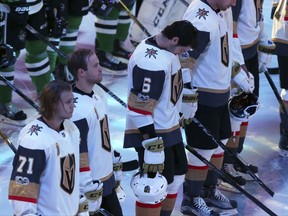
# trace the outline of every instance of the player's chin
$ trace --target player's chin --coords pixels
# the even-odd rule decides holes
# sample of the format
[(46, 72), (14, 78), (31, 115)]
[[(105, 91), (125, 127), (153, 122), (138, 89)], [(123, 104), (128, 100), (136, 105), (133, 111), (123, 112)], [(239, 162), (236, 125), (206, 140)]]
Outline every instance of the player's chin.
[(67, 119), (68, 119), (72, 118), (73, 112), (74, 111), (67, 113)]

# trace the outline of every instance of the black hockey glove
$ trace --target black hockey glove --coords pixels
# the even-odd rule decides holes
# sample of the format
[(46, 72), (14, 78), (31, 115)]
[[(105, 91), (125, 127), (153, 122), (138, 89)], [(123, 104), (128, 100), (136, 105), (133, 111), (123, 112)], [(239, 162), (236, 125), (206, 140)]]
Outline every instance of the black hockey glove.
[(116, 5), (116, 0), (94, 0), (90, 8), (90, 12), (95, 15), (98, 16), (103, 17), (107, 16)]
[(14, 50), (10, 45), (6, 44), (0, 44), (0, 68), (6, 68), (12, 65), (16, 62), (16, 54)]
[(68, 24), (67, 20), (68, 14), (67, 9), (68, 11), (67, 4), (67, 0), (45, 0), (44, 3), (47, 16), (47, 20), (49, 32), (49, 36), (51, 37), (58, 38), (66, 34), (66, 29)]
[(6, 3), (9, 5), (10, 11), (9, 15), (10, 15), (13, 20), (14, 20), (16, 24), (22, 25), (26, 25), (28, 18), (30, 9), (29, 4), (25, 1), (27, 0), (22, 0), (13, 2), (9, 3)]

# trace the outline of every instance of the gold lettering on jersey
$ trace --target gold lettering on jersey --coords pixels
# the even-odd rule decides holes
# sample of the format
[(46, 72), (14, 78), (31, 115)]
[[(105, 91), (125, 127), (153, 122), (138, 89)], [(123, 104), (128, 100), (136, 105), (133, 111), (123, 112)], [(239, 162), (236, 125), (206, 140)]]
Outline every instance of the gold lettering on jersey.
[(179, 71), (171, 76), (171, 102), (175, 105), (179, 99), (183, 89), (184, 83), (183, 85), (182, 73), (180, 69)]
[(221, 60), (223, 64), (227, 67), (229, 64), (229, 51), (228, 38), (228, 34), (226, 31), (226, 34), (222, 37), (221, 38), (221, 58), (222, 58)]
[(63, 190), (70, 194), (72, 193), (74, 188), (75, 182), (75, 173), (76, 167), (75, 162), (75, 158), (74, 154), (68, 154), (67, 156), (63, 157), (60, 159), (61, 167), (61, 180), (60, 185)]
[(110, 135), (108, 121), (107, 115), (105, 115), (105, 116), (100, 122), (101, 129), (102, 141), (102, 147), (109, 152), (111, 152), (111, 146)]

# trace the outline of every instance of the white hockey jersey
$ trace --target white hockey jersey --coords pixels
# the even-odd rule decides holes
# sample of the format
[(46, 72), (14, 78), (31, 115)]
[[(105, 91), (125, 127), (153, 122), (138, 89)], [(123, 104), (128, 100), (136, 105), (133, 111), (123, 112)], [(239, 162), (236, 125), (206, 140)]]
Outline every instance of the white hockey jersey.
[(196, 62), (192, 70), (192, 81), (191, 85), (198, 88), (199, 97), (198, 103), (210, 105), (216, 104), (221, 105), (227, 103), (229, 93), (231, 77), (231, 60), (232, 46), (229, 46), (232, 40), (232, 34), (230, 30), (228, 30), (226, 16), (224, 11), (215, 11), (206, 3), (199, 0), (195, 0), (190, 4), (183, 17), (183, 19), (190, 21), (198, 30), (202, 32), (201, 34), (205, 34), (209, 36), (207, 44), (205, 44), (197, 58)]
[(64, 129), (58, 132), (52, 129), (39, 118), (31, 122), (22, 129), (19, 136), (19, 147), (13, 162), (13, 169), (10, 181), (9, 190), (9, 195), (14, 211), (14, 215), (53, 215), (57, 216), (68, 215), (76, 215), (78, 210), (79, 202), (79, 148), (80, 138), (79, 131), (72, 121), (66, 119), (63, 124)]
[(244, 0), (238, 0), (236, 5), (237, 6), (233, 7), (233, 11), (241, 10), (239, 12), (235, 13), (233, 13), (235, 25), (234, 29), (237, 30), (238, 35), (242, 49), (244, 49), (252, 46), (253, 45), (257, 44), (258, 40), (259, 40), (260, 26), (260, 22), (262, 18), (262, 0), (248, 0), (250, 1)]
[(158, 46), (153, 36), (140, 43), (130, 58), (128, 66), (128, 111), (126, 117), (126, 126), (124, 142), (124, 147), (129, 147), (142, 146), (141, 143), (143, 138), (138, 128), (149, 125), (154, 124), (157, 135), (163, 138), (165, 146), (169, 146), (174, 145), (182, 141), (179, 123), (179, 115), (182, 97), (183, 83), (179, 60), (178, 56)]
[[(110, 137), (107, 113), (107, 109), (106, 96), (104, 91), (96, 84), (91, 95), (86, 94), (77, 89), (73, 88), (74, 100), (75, 107), (73, 113), (72, 120), (77, 126), (79, 128), (81, 137), (80, 154), (81, 161), (80, 162), (80, 171), (81, 179), (87, 179), (88, 172), (91, 172), (91, 176), (93, 180), (99, 180), (104, 181), (113, 175), (113, 170), (112, 149), (110, 141)], [(86, 182), (81, 182), (81, 185), (86, 184)]]
[[(287, 32), (288, 24), (288, 1), (286, 0), (281, 0), (276, 1), (274, 0), (275, 4), (277, 1), (277, 7), (275, 11), (273, 19), (272, 34), (272, 40), (275, 42), (282, 43), (288, 45), (288, 30)], [(288, 52), (286, 49), (286, 53)]]

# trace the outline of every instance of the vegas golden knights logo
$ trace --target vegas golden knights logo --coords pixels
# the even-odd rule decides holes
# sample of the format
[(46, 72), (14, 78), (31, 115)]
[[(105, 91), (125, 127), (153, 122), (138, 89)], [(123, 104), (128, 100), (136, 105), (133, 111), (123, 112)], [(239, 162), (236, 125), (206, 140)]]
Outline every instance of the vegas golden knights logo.
[(175, 105), (179, 99), (180, 96), (183, 89), (183, 84), (182, 73), (180, 69), (176, 74), (172, 75), (171, 80), (171, 102)]
[(221, 56), (222, 60), (221, 60), (223, 64), (227, 67), (229, 64), (229, 50), (228, 39), (228, 35), (227, 33), (222, 37), (221, 38)]
[(63, 190), (70, 194), (72, 193), (74, 188), (75, 182), (75, 173), (76, 167), (75, 162), (75, 158), (74, 154), (69, 154), (65, 157), (63, 157), (60, 159), (61, 165), (61, 181), (60, 185)]
[(109, 152), (111, 152), (110, 134), (109, 129), (107, 115), (105, 115), (105, 116), (100, 122), (101, 127), (102, 143), (102, 147)]

